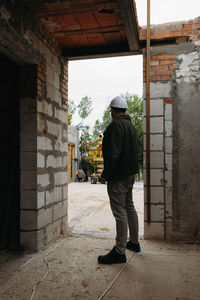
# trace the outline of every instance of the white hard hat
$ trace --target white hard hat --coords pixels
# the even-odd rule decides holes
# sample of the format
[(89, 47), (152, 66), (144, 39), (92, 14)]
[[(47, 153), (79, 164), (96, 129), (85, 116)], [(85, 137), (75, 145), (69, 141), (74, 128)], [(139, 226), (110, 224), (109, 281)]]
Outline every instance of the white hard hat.
[(127, 104), (126, 100), (121, 97), (118, 96), (113, 99), (112, 100), (110, 104), (110, 107), (116, 108), (120, 108), (125, 109), (128, 107)]

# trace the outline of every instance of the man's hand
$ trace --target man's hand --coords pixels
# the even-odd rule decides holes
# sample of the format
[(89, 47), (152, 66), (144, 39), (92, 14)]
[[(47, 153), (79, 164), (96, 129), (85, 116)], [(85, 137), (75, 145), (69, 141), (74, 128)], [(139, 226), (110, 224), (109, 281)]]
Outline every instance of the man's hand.
[(102, 184), (105, 184), (106, 180), (106, 179), (101, 176), (100, 175), (99, 180)]

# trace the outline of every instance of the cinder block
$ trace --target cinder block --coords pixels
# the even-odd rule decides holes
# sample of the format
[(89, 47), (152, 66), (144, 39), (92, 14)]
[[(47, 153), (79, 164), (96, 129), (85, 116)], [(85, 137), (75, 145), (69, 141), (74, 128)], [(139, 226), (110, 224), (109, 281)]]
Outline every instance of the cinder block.
[(34, 111), (34, 113), (21, 113), (20, 118), (20, 132), (23, 136), (24, 135), (32, 133), (32, 135), (37, 133), (37, 115)]
[(63, 110), (55, 108), (55, 117), (62, 122), (66, 124), (67, 124), (67, 111), (65, 110)]
[[(163, 142), (164, 141), (163, 138), (163, 134), (151, 134), (150, 137), (150, 150), (153, 151), (163, 151), (164, 147)], [(144, 134), (144, 138), (143, 145), (144, 151), (146, 151), (146, 134)]]
[(49, 185), (50, 184), (49, 175), (50, 174), (45, 173), (47, 174), (38, 174), (37, 179), (37, 184), (41, 187), (45, 187)]
[[(173, 223), (167, 223), (165, 224), (166, 230), (166, 239), (171, 240), (173, 240), (175, 236), (173, 229)], [(183, 236), (182, 236), (181, 240), (183, 240), (181, 241), (185, 240)], [(178, 232), (178, 236), (180, 233), (181, 232)]]
[(63, 172), (60, 172), (54, 173), (54, 179), (55, 185), (66, 185), (68, 181), (67, 172), (67, 171)]
[(40, 208), (45, 206), (45, 192), (38, 192), (37, 195), (37, 208), (40, 209)]
[(151, 239), (153, 238), (158, 239), (162, 239), (163, 241), (164, 235), (164, 227), (162, 222), (158, 223), (158, 222), (155, 223), (151, 222), (150, 224), (145, 222), (144, 225), (144, 238), (147, 239)]
[(37, 229), (43, 228), (44, 227), (48, 224), (51, 224), (53, 221), (53, 209), (51, 205), (50, 207), (46, 208), (46, 207), (39, 209), (38, 214), (38, 224)]
[(171, 204), (172, 202), (172, 188), (171, 187), (167, 188), (169, 187), (165, 187), (165, 200), (167, 204)]
[(43, 116), (38, 114), (37, 119), (37, 127), (38, 133), (42, 134), (47, 131), (47, 129), (46, 118), (45, 120)]
[(165, 171), (165, 187), (170, 187), (171, 189), (172, 185), (172, 171)]
[[(163, 99), (151, 99), (150, 102), (150, 116), (163, 116), (164, 112), (163, 107)], [(144, 116), (146, 116), (146, 100), (144, 100)]]
[(60, 202), (56, 204), (54, 204), (53, 208), (53, 212), (54, 220), (60, 219), (61, 218), (67, 216), (68, 212), (68, 205), (67, 200)]
[(22, 210), (25, 209), (36, 209), (37, 207), (37, 192), (36, 190), (26, 191), (21, 190), (20, 195), (20, 207)]
[(67, 128), (63, 128), (63, 137), (67, 138), (70, 142), (73, 142), (75, 143), (77, 140), (77, 134), (75, 134), (76, 141), (75, 142), (72, 140), (74, 140), (74, 136), (71, 137), (69, 132), (69, 135), (68, 133), (69, 125), (67, 130)]
[(57, 103), (61, 106), (62, 105), (61, 92), (52, 85), (47, 82), (46, 84), (47, 88), (47, 97), (49, 98), (56, 103)]
[[(164, 187), (156, 187), (152, 186), (150, 187), (151, 203), (154, 204), (164, 204)], [(145, 204), (146, 202), (146, 186), (144, 190), (145, 198)]]
[(62, 158), (62, 165), (63, 167), (67, 167), (68, 165), (68, 159), (67, 155), (64, 155)]
[(163, 176), (164, 172), (164, 170), (162, 169), (151, 169), (150, 172), (150, 177), (151, 175), (150, 182), (151, 186), (163, 186), (164, 182)]
[(38, 152), (37, 155), (37, 167), (40, 168), (44, 168), (45, 166), (45, 158), (43, 154), (42, 156), (42, 154)]
[(37, 139), (37, 144), (38, 150), (52, 150), (53, 148), (52, 143), (50, 139), (43, 136), (38, 136)]
[(165, 104), (165, 121), (172, 121), (172, 104), (171, 103), (167, 104), (169, 103)]
[(59, 75), (56, 71), (52, 63), (51, 65), (47, 64), (46, 69), (46, 79), (49, 84), (53, 86), (58, 90), (60, 85)]
[(66, 217), (63, 217), (62, 221), (63, 220), (62, 226), (63, 234), (67, 234), (68, 232), (68, 216), (64, 216)]
[(47, 121), (47, 129), (48, 133), (52, 135), (57, 136), (57, 137), (62, 135), (62, 128), (60, 124), (52, 123), (54, 122)]
[(165, 212), (166, 222), (169, 223), (173, 222), (173, 215), (172, 204), (166, 204), (165, 208)]
[(38, 237), (38, 233), (37, 231), (25, 232), (21, 231), (20, 234), (20, 245), (24, 246), (25, 248), (26, 249), (34, 251), (38, 251), (39, 250), (38, 245), (38, 240), (37, 242)]
[(165, 162), (166, 170), (172, 170), (172, 154), (166, 154), (165, 157)]
[(20, 230), (36, 230), (37, 228), (37, 217), (38, 213), (37, 211), (27, 210), (21, 210), (20, 215)]
[(155, 152), (151, 151), (150, 154), (150, 162), (151, 168), (164, 168), (164, 153), (162, 152)]
[[(164, 130), (163, 127), (164, 118), (162, 117), (151, 117), (150, 120), (150, 130), (151, 134), (159, 133), (163, 133)], [(146, 133), (146, 117), (144, 117), (144, 133)]]
[(67, 142), (63, 142), (61, 138), (59, 136), (55, 143), (54, 148), (56, 150), (60, 151), (64, 154), (67, 155), (68, 151), (68, 147)]
[[(151, 204), (151, 221), (154, 222), (164, 222), (164, 205), (162, 204), (163, 205), (157, 204)], [(147, 207), (145, 204), (144, 209), (144, 220), (147, 220)]]
[[(171, 96), (171, 84), (170, 82), (164, 83), (157, 82), (153, 83), (150, 83), (150, 98), (161, 98), (165, 97), (170, 98)], [(146, 83), (144, 83), (143, 86), (143, 94), (146, 95)]]
[(63, 224), (62, 219), (55, 221), (54, 223), (50, 224), (45, 227), (38, 230), (38, 246), (40, 249), (47, 245), (49, 243), (53, 240), (61, 235), (63, 231)]
[(172, 136), (172, 121), (165, 121), (165, 136)]
[(163, 126), (164, 118), (162, 117), (152, 117), (150, 120), (150, 129), (151, 133), (163, 133)]
[(52, 105), (51, 103), (47, 103), (44, 99), (41, 101), (39, 101), (37, 102), (38, 106), (38, 112), (43, 113), (51, 117), (52, 115), (53, 117), (53, 112)]
[(35, 98), (25, 97), (24, 97), (20, 99), (20, 113), (36, 113), (37, 111), (37, 102)]
[(29, 133), (23, 134), (25, 133), (20, 132), (20, 151), (23, 152), (29, 152), (29, 151), (33, 152), (37, 151), (37, 133), (35, 129), (35, 132), (33, 131)]
[(67, 185), (63, 185), (62, 187), (63, 191), (63, 200), (69, 199), (68, 198), (68, 183)]
[(63, 167), (62, 162), (62, 156), (55, 157), (54, 155), (48, 155), (47, 160), (47, 168), (50, 167), (55, 168), (59, 168)]
[(171, 137), (165, 137), (165, 153), (173, 153), (173, 138)]
[(58, 202), (63, 200), (62, 190), (62, 186), (58, 187), (53, 187), (55, 188), (51, 191), (46, 191), (46, 205), (47, 205)]
[(36, 151), (31, 151), (29, 152), (21, 152), (20, 155), (20, 164), (21, 170), (31, 171), (32, 170), (36, 170), (37, 168), (37, 155)]
[(150, 150), (153, 151), (161, 151), (159, 150), (163, 151), (163, 135), (161, 134), (156, 134), (152, 135), (151, 133), (150, 138)]
[(47, 168), (50, 167), (56, 168), (56, 157), (53, 155), (48, 155), (47, 160)]
[(34, 171), (27, 171), (21, 170), (21, 174), (20, 172), (21, 178), (20, 182), (21, 190), (36, 190), (37, 188), (37, 172), (33, 170)]

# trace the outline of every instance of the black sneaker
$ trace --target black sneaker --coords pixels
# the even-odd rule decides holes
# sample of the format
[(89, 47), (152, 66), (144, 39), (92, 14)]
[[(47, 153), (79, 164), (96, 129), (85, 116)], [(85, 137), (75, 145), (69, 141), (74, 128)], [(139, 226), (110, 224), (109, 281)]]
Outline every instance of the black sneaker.
[(107, 254), (103, 256), (99, 256), (98, 259), (98, 263), (101, 264), (110, 264), (125, 263), (126, 261), (126, 256), (122, 254), (119, 254), (115, 249), (115, 247), (113, 247), (113, 249)]
[(141, 252), (141, 249), (139, 243), (137, 244), (135, 244), (130, 241), (128, 241), (126, 245), (126, 248), (132, 251), (137, 253)]

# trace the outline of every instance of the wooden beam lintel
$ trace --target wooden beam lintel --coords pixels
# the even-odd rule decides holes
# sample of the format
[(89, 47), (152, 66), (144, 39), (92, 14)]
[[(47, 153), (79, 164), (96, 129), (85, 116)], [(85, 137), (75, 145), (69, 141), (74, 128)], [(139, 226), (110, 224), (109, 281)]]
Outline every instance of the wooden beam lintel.
[(118, 0), (120, 7), (121, 16), (122, 18), (126, 33), (129, 45), (130, 51), (135, 51), (139, 50), (140, 46), (139, 44), (139, 40), (138, 25), (136, 11), (135, 6), (133, 2), (135, 0)]

